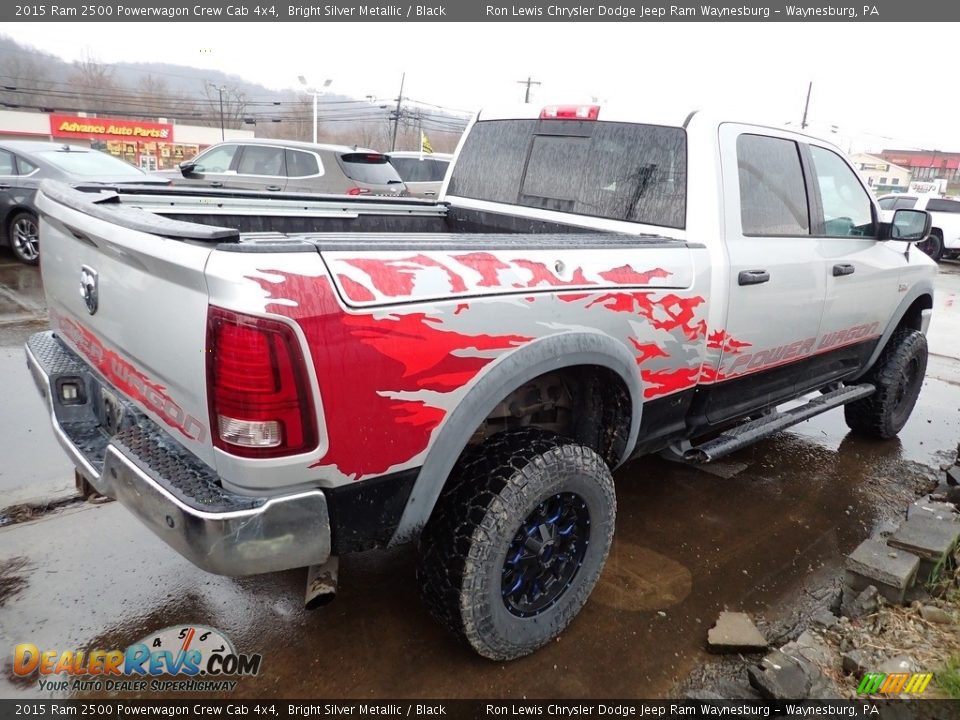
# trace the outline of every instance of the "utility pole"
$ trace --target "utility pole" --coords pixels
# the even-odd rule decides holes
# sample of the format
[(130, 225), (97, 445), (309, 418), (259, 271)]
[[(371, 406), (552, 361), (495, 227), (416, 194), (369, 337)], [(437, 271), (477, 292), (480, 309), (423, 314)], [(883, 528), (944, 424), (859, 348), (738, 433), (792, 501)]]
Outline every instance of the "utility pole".
[(405, 81), (405, 71), (402, 75), (400, 89), (396, 102), (397, 102), (393, 120), (394, 120), (393, 137), (391, 147), (391, 152), (396, 150), (396, 144), (398, 129), (398, 125), (401, 113), (401, 103), (403, 99), (403, 89)]
[(529, 105), (530, 99), (530, 92), (532, 84), (533, 85), (541, 86), (541, 82), (537, 81), (533, 81), (531, 75), (525, 80), (517, 81), (518, 84), (526, 85), (525, 98), (524, 102)]
[(806, 98), (805, 106), (803, 116), (801, 123), (801, 129), (805, 129), (807, 126), (807, 120), (810, 98), (812, 90), (812, 80), (808, 86), (808, 92)]
[(218, 91), (219, 97), (221, 139), (221, 141), (225, 140), (223, 97), (223, 93), (226, 89), (226, 86), (218, 86), (208, 82), (208, 87)]

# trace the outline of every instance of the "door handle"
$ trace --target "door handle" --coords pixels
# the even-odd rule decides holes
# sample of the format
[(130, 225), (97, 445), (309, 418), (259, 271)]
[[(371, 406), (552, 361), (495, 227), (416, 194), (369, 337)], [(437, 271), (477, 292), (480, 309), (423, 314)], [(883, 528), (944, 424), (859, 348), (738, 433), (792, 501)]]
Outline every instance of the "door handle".
[(266, 185), (266, 190), (271, 191), (279, 191), (282, 189), (281, 186), (277, 185), (268, 185), (267, 187)]
[(758, 270), (751, 270), (741, 271), (738, 276), (738, 283), (740, 286), (760, 284), (768, 282), (770, 278), (769, 272), (765, 270), (760, 269)]
[(4, 190), (11, 189), (12, 185), (4, 183), (0, 183), (0, 190)]
[(209, 183), (210, 187), (215, 188), (219, 188), (223, 187), (223, 182), (219, 181), (214, 181)]
[(851, 264), (834, 264), (832, 272), (834, 277), (849, 275), (853, 274), (855, 271), (855, 266)]

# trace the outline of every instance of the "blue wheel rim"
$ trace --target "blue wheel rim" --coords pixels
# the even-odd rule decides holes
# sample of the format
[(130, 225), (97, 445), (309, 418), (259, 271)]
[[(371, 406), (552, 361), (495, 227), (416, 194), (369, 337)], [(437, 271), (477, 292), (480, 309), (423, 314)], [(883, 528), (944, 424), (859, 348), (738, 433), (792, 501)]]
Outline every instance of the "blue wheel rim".
[(532, 617), (540, 614), (556, 604), (572, 584), (582, 565), (589, 541), (590, 521), (588, 507), (580, 496), (570, 491), (550, 496), (542, 501), (521, 524), (507, 550), (502, 572), (501, 588), (504, 605), (511, 614), (520, 617)]

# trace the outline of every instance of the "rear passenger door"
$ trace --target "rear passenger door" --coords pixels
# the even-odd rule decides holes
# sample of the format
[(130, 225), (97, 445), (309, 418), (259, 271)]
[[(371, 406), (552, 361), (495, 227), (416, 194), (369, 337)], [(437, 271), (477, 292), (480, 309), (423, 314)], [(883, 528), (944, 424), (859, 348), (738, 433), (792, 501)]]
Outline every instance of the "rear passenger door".
[(285, 151), (283, 147), (268, 145), (242, 145), (239, 158), (235, 165), (236, 169), (236, 174), (229, 177), (224, 183), (224, 187), (275, 192), (284, 191), (287, 182), (286, 171)]
[(710, 340), (723, 350), (715, 384), (708, 394), (705, 411), (709, 420), (716, 423), (777, 402), (794, 395), (800, 364), (814, 351), (827, 286), (821, 263), (815, 259), (818, 240), (811, 235), (810, 180), (804, 170), (800, 143), (788, 134), (736, 124), (724, 124), (719, 127), (724, 198), (724, 224), (729, 270), (726, 324), (712, 331)]

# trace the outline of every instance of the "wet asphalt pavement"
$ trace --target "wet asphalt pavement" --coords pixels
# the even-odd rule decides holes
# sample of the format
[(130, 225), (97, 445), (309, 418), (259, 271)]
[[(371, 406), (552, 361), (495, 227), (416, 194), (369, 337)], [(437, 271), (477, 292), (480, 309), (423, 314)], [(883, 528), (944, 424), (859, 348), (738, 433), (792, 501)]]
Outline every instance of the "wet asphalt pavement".
[[(582, 613), (556, 642), (527, 658), (505, 664), (483, 660), (450, 638), (429, 616), (417, 597), (412, 547), (342, 557), (338, 598), (329, 606), (309, 612), (302, 609), (305, 570), (237, 580), (205, 574), (178, 556), (117, 504), (73, 504), (28, 522), (0, 528), (0, 697), (51, 697), (55, 694), (15, 678), (10, 669), (14, 644), (29, 641), (44, 649), (122, 648), (165, 626), (194, 623), (221, 629), (240, 651), (264, 655), (260, 675), (240, 680), (233, 697), (428, 698), (487, 697), (517, 698), (652, 697), (668, 695), (672, 686), (707, 659), (705, 636), (720, 609), (743, 610), (768, 623), (787, 614), (840, 570), (842, 559), (880, 521), (895, 514), (954, 457), (960, 432), (960, 325), (955, 302), (960, 291), (960, 265), (942, 264), (930, 341), (931, 363), (917, 409), (899, 439), (881, 444), (849, 436), (840, 411), (830, 412), (701, 470), (648, 457), (624, 467), (616, 474), (619, 508), (615, 544), (600, 582)], [(38, 270), (19, 266), (0, 250), (0, 506), (68, 494), (73, 472), (57, 445), (23, 359), (22, 341), (45, 323)]]

